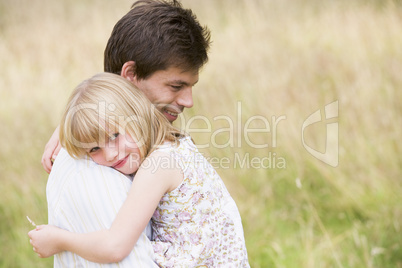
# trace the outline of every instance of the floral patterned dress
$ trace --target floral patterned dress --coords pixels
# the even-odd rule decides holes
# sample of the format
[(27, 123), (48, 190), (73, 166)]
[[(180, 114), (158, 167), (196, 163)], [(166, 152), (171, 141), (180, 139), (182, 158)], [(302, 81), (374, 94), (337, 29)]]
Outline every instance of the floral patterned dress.
[(152, 218), (153, 238), (153, 245), (157, 264), (164, 267), (249, 267), (241, 220), (237, 207), (221, 179), (214, 169), (198, 151), (190, 137), (181, 138), (178, 147), (168, 144), (157, 150), (167, 152), (173, 158), (176, 165), (182, 169), (184, 176), (182, 183), (174, 190), (165, 194), (162, 198)]

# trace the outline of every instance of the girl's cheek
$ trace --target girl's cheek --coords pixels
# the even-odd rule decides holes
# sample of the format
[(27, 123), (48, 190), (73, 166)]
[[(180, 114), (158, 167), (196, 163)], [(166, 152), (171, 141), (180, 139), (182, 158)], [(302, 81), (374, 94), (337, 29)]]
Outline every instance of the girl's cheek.
[(102, 164), (103, 161), (102, 160), (99, 154), (95, 153), (97, 154), (92, 154), (92, 155), (91, 157), (94, 162), (98, 164)]

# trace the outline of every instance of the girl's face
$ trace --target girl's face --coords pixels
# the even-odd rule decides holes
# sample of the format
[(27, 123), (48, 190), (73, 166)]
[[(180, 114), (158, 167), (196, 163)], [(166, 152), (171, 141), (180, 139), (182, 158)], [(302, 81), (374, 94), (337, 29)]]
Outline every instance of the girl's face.
[(126, 175), (131, 175), (137, 171), (141, 162), (140, 159), (140, 152), (135, 142), (127, 132), (124, 136), (123, 134), (116, 133), (103, 144), (92, 148), (88, 150), (89, 156), (97, 163), (101, 165), (111, 167)]

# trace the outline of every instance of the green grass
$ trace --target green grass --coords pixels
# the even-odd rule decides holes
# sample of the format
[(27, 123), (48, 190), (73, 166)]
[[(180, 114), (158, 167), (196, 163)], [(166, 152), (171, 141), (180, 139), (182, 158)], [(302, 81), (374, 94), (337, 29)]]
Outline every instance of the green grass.
[[(400, 141), (402, 120), (402, 78), (402, 7), (398, 1), (323, 1), (307, 0), (297, 1), (223, 0), (183, 1), (184, 6), (192, 8), (202, 23), (211, 28), (213, 41), (209, 62), (201, 73), (199, 82), (193, 92), (195, 104), (182, 120), (185, 124), (194, 115), (204, 116), (211, 125), (211, 133), (191, 133), (198, 144), (212, 144), (202, 152), (218, 161), (226, 160), (218, 170), (236, 201), (242, 216), (251, 267), (370, 267), (387, 268), (402, 267), (401, 199), (402, 193), (402, 145)], [(102, 70), (103, 50), (113, 25), (129, 8), (131, 1), (122, 1), (118, 5), (110, 1), (53, 1), (37, 2), (2, 0), (0, 4), (0, 74), (0, 119), (2, 134), (0, 142), (0, 178), (2, 192), (0, 201), (0, 267), (52, 267), (52, 259), (40, 259), (33, 253), (26, 234), (31, 228), (25, 216), (29, 215), (36, 223), (44, 223), (48, 220), (45, 191), (47, 175), (39, 164), (44, 146), (58, 122), (69, 93), (80, 81)], [(336, 99), (339, 104), (339, 163), (338, 167), (332, 167), (316, 159), (305, 150), (301, 141), (301, 125), (309, 115)], [(327, 125), (318, 122), (306, 132), (306, 141), (312, 147), (323, 152)], [(271, 132), (244, 134), (245, 122), (254, 116), (266, 118), (271, 128)], [(285, 161), (285, 166), (272, 165), (264, 168), (250, 165), (241, 168), (237, 159), (262, 159), (274, 154), (270, 161)], [(191, 123), (190, 128), (206, 128), (205, 120)], [(248, 127), (263, 129), (265, 122), (256, 120)], [(277, 124), (276, 134), (272, 129), (274, 118), (286, 117)], [(253, 148), (248, 141), (257, 144), (269, 144), (268, 148)], [(233, 146), (218, 149), (213, 144), (222, 145), (231, 141)], [(232, 121), (218, 120), (216, 116), (225, 116)], [(242, 110), (240, 121), (238, 116), (239, 102)], [(223, 128), (230, 129), (234, 131), (217, 132)], [(297, 178), (301, 183), (300, 189), (296, 182)]]

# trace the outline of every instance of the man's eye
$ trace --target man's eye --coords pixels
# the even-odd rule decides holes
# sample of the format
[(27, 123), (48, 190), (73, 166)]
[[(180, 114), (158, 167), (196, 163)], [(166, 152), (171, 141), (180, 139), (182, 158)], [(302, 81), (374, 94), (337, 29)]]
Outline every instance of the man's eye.
[(180, 90), (182, 87), (182, 85), (171, 85), (172, 88), (176, 90)]
[(112, 141), (116, 139), (119, 135), (119, 133), (116, 133), (112, 134), (109, 138), (110, 141)]
[(99, 147), (95, 147), (91, 149), (90, 150), (89, 152), (90, 154), (95, 152), (101, 148)]

